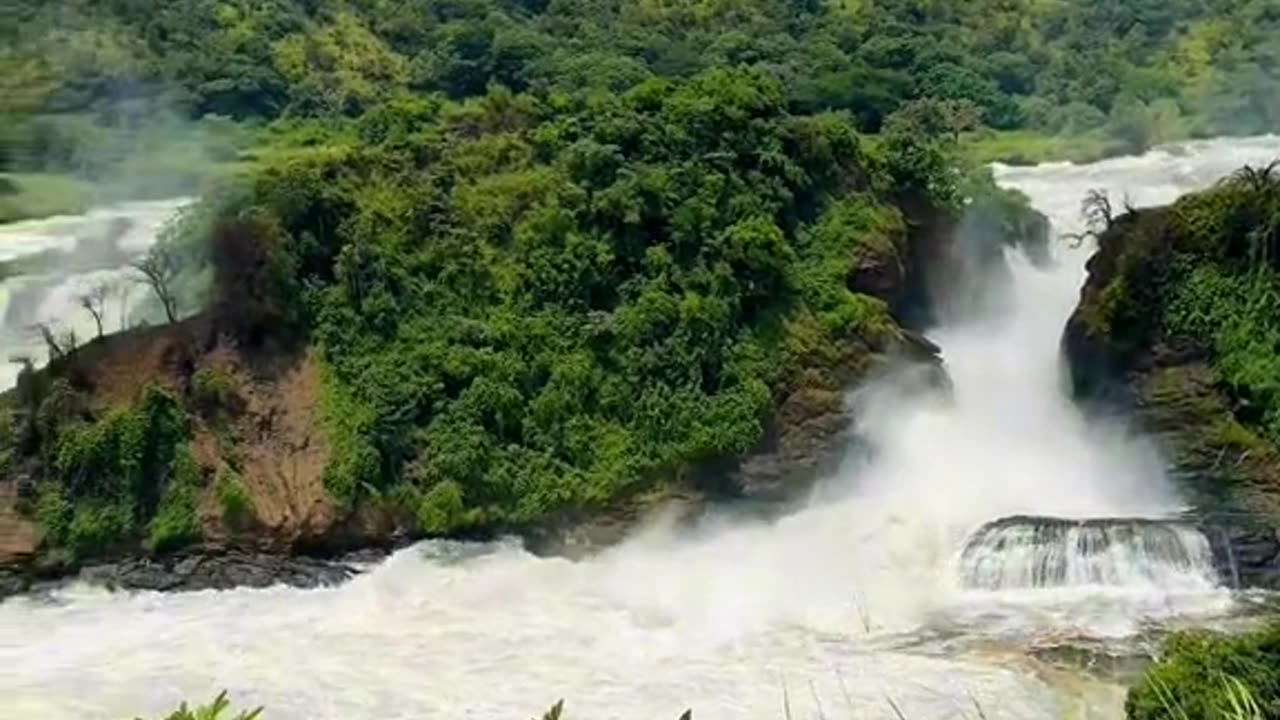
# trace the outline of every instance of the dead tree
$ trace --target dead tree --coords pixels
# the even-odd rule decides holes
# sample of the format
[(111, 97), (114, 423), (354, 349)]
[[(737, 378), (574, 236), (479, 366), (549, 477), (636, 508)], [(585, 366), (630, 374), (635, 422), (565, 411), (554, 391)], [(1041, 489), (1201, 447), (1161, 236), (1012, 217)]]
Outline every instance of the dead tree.
[(78, 296), (78, 302), (93, 318), (96, 325), (97, 337), (101, 338), (104, 334), (104, 319), (107, 299), (113, 292), (112, 286), (107, 283), (99, 283), (86, 292)]
[(60, 338), (49, 323), (43, 322), (38, 322), (34, 326), (41, 336), (46, 345), (50, 359), (60, 359), (76, 348), (77, 341), (73, 330), (65, 331)]
[(177, 298), (172, 284), (179, 273), (179, 262), (173, 249), (164, 243), (157, 243), (141, 258), (132, 263), (132, 267), (142, 275), (142, 279), (152, 290), (162, 305), (168, 322), (173, 324), (177, 319)]
[[(1085, 228), (1082, 232), (1064, 234), (1065, 238), (1072, 241), (1073, 247), (1077, 247), (1086, 240), (1097, 240), (1114, 225), (1118, 218), (1109, 195), (1105, 190), (1095, 188), (1088, 191), (1081, 205), (1081, 215)], [(1131, 213), (1136, 209), (1127, 194), (1123, 206), (1124, 214)]]

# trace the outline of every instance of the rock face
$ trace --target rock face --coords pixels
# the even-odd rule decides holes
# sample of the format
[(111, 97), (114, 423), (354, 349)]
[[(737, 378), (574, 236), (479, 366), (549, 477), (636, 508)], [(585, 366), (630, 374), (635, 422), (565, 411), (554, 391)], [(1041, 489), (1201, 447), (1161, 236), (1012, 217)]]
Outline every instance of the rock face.
[[(84, 566), (71, 580), (122, 590), (176, 591), (223, 590), (239, 587), (266, 587), (278, 584), (307, 588), (334, 585), (345, 581), (360, 572), (360, 566), (372, 559), (364, 555), (335, 560), (231, 550), (227, 551), (193, 552), (161, 557), (143, 557)], [(0, 597), (47, 588), (51, 581), (36, 579), (29, 575), (0, 571)]]
[(307, 588), (341, 583), (356, 573), (355, 568), (342, 563), (296, 556), (290, 557), (274, 554), (232, 552), (225, 554), (193, 554), (159, 558), (137, 558), (114, 563), (87, 566), (80, 571), (78, 579), (90, 583), (118, 589), (167, 591), (176, 590), (227, 589), (240, 586), (263, 587), (278, 584)]
[(1209, 539), (1213, 552), (1215, 566), (1224, 585), (1235, 588), (1260, 588), (1274, 590), (1280, 589), (1280, 529), (1247, 516), (1238, 516), (1234, 518), (1221, 517), (1205, 519), (1201, 524), (1202, 530)]
[(1087, 404), (1121, 409), (1132, 416), (1139, 430), (1154, 438), (1168, 461), (1170, 473), (1191, 503), (1211, 544), (1225, 581), (1240, 587), (1280, 588), (1280, 449), (1239, 412), (1243, 404), (1224, 380), (1207, 339), (1170, 331), (1163, 319), (1174, 288), (1175, 257), (1180, 263), (1197, 262), (1174, 222), (1178, 207), (1137, 211), (1116, 219), (1099, 238), (1099, 250), (1088, 264), (1088, 278), (1062, 339), (1077, 396)]

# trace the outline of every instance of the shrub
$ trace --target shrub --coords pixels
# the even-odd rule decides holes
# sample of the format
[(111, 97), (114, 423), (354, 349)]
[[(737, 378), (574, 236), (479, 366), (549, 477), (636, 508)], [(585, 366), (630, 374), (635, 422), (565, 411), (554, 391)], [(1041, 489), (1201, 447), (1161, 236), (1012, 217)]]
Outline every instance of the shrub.
[(226, 371), (208, 367), (204, 367), (197, 370), (191, 377), (191, 395), (194, 406), (208, 418), (222, 411), (231, 410), (239, 397), (239, 383), (234, 375)]
[(175, 454), (170, 481), (165, 489), (155, 516), (149, 524), (148, 546), (155, 552), (167, 552), (199, 539), (200, 525), (197, 513), (198, 494), (203, 482), (202, 471), (188, 449), (184, 448)]
[(98, 500), (76, 503), (72, 509), (70, 522), (67, 526), (64, 543), (75, 557), (85, 557), (103, 553), (126, 541), (134, 535), (137, 527), (132, 507), (124, 501), (110, 500)]
[(5, 407), (0, 406), (0, 477), (7, 476), (18, 451), (18, 434), (15, 413)]
[(464, 504), (462, 490), (457, 484), (451, 481), (445, 481), (436, 485), (422, 495), (417, 507), (417, 517), (421, 531), (430, 534), (440, 534), (448, 532), (460, 525), (464, 512)]
[(214, 223), (209, 241), (214, 283), (213, 311), (220, 325), (240, 339), (252, 345), (259, 344), (269, 331), (277, 337), (285, 337), (296, 321), (297, 291), (293, 258), (284, 248), (284, 238), (277, 222), (265, 213), (243, 217), (224, 218)]
[(256, 519), (256, 510), (252, 499), (244, 485), (241, 477), (232, 468), (224, 468), (219, 474), (216, 492), (224, 523), (231, 529), (236, 530), (243, 529)]
[(62, 428), (52, 450), (48, 475), (39, 486), (36, 517), (44, 531), (43, 542), (50, 547), (65, 547), (78, 557), (97, 554), (121, 543), (136, 540), (143, 529), (149, 532), (151, 544), (167, 545), (192, 536), (194, 493), (200, 483), (198, 466), (183, 446), (191, 435), (188, 418), (172, 395), (152, 386), (134, 406), (113, 411), (95, 421), (71, 423)]
[(178, 709), (167, 716), (164, 720), (256, 720), (261, 716), (262, 708), (258, 708), (250, 711), (241, 711), (232, 716), (224, 717), (224, 714), (230, 711), (230, 703), (224, 690), (212, 702), (206, 705), (190, 708), (186, 703), (182, 703)]
[(1234, 637), (1201, 631), (1177, 633), (1166, 641), (1161, 658), (1130, 691), (1125, 704), (1129, 720), (1261, 720), (1280, 718), (1280, 623), (1265, 629)]

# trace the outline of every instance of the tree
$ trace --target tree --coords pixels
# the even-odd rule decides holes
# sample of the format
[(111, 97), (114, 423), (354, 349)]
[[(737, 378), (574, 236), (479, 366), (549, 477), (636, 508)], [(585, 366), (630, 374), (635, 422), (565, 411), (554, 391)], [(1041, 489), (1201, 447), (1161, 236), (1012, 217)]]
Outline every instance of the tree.
[(214, 224), (210, 238), (210, 257), (214, 273), (214, 312), (221, 326), (232, 331), (236, 336), (251, 343), (257, 343), (269, 332), (284, 336), (295, 315), (295, 265), (291, 256), (286, 252), (280, 228), (274, 220), (260, 215), (225, 219)]
[(73, 329), (69, 329), (58, 336), (51, 325), (45, 322), (38, 322), (34, 326), (40, 334), (47, 347), (50, 359), (60, 359), (75, 350), (78, 345), (78, 341)]
[(161, 242), (152, 246), (144, 256), (130, 265), (142, 275), (142, 281), (147, 283), (163, 306), (168, 322), (172, 323), (177, 321), (178, 301), (173, 288), (173, 283), (179, 272), (179, 264), (175, 250), (166, 243)]
[(84, 293), (78, 296), (78, 302), (93, 318), (96, 325), (97, 337), (101, 338), (104, 334), (103, 322), (105, 313), (105, 307), (108, 297), (114, 293), (115, 289), (112, 284), (104, 282), (94, 286)]
[(958, 142), (961, 133), (979, 129), (982, 125), (982, 109), (967, 99), (941, 99), (928, 97), (906, 103), (889, 118), (889, 130), (912, 133), (921, 133), (929, 137), (946, 136), (954, 142)]

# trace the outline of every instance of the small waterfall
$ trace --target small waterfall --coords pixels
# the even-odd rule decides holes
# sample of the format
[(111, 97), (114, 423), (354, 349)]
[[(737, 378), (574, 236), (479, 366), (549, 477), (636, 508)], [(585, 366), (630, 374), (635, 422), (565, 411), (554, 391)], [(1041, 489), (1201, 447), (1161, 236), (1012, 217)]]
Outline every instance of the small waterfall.
[(959, 558), (958, 577), (963, 588), (984, 590), (1035, 589), (1094, 586), (1184, 589), (1211, 587), (1218, 582), (1209, 540), (1196, 527), (1176, 521), (1145, 519), (1098, 519), (1078, 520), (1044, 517), (1019, 516), (1005, 518), (986, 524), (969, 538)]

